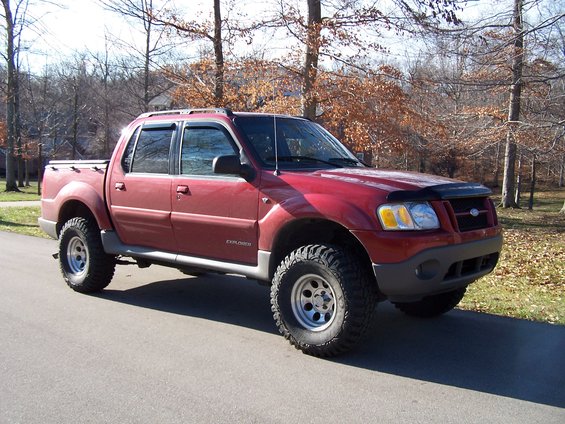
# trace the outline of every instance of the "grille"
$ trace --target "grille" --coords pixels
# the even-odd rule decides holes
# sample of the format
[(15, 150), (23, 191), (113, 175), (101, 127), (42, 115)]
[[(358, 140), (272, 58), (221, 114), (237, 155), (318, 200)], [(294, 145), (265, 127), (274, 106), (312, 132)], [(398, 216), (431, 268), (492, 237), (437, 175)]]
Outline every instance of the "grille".
[[(475, 198), (463, 198), (451, 199), (448, 203), (453, 214), (452, 216), (455, 220), (458, 229), (462, 232), (475, 230), (489, 227), (489, 215), (490, 211), (488, 198), (482, 197), (477, 197)], [(474, 210), (474, 214), (470, 213)]]
[(496, 265), (499, 258), (499, 253), (493, 253), (488, 255), (482, 256), (453, 263), (450, 267), (445, 277), (445, 280), (455, 279), (460, 277), (469, 276), (487, 270), (492, 270)]

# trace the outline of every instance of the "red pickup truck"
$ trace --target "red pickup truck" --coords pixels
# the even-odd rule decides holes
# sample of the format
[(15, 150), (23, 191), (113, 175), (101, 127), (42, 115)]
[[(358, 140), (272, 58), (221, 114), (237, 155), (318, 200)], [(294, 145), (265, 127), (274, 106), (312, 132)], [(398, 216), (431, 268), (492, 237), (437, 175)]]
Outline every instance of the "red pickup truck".
[(502, 235), (488, 187), (419, 173), (373, 169), (364, 165), (327, 131), (314, 122), (297, 117), (233, 112), (227, 109), (195, 109), (142, 114), (124, 130), (110, 161), (50, 161), (45, 170), (40, 225), (45, 232), (59, 240), (58, 260), (65, 281), (75, 291), (86, 293), (102, 290), (111, 282), (116, 264), (136, 262), (140, 267), (158, 264), (177, 268), (186, 273), (213, 272), (237, 274), (271, 285), (271, 306), (277, 327), (293, 346), (313, 356), (331, 356), (351, 349), (367, 330), (376, 302), (388, 299), (406, 314), (427, 317), (443, 314), (458, 305), (470, 283), (494, 270), (502, 244)]

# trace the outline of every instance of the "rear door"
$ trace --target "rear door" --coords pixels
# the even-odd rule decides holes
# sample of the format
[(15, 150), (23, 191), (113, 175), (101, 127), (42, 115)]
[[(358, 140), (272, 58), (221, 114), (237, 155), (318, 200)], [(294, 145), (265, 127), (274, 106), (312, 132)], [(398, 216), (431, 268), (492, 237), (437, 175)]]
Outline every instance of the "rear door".
[(176, 247), (170, 219), (171, 207), (171, 186), (173, 178), (170, 174), (171, 166), (171, 148), (177, 134), (177, 124), (172, 122), (166, 123), (148, 124), (138, 127), (130, 139), (122, 155), (121, 163), (113, 165), (108, 183), (108, 202), (112, 218), (117, 232), (122, 242), (126, 244), (150, 247), (160, 250), (175, 251)]
[(213, 173), (212, 164), (214, 158), (218, 156), (239, 154), (240, 149), (230, 131), (220, 123), (212, 122), (196, 122), (185, 124), (180, 145), (179, 164), (179, 175), (174, 179), (172, 189), (172, 224), (180, 253), (188, 255), (249, 264), (257, 264), (257, 224), (258, 190), (254, 184), (237, 175), (219, 175)]

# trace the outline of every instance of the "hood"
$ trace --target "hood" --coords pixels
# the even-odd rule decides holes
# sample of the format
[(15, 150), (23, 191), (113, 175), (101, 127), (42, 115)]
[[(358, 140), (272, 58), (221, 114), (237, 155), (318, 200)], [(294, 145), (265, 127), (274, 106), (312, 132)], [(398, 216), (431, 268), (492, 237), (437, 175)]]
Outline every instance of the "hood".
[(312, 174), (324, 178), (331, 179), (343, 182), (353, 183), (375, 188), (389, 193), (394, 191), (403, 190), (415, 191), (421, 189), (429, 187), (453, 183), (460, 183), (460, 181), (444, 177), (407, 171), (382, 170), (373, 168), (338, 168), (340, 169), (324, 170), (317, 171)]

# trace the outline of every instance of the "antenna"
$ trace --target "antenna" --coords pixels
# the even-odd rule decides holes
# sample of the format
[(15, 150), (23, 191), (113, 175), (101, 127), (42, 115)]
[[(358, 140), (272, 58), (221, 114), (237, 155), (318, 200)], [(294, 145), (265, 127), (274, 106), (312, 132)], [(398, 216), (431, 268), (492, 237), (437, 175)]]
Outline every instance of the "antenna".
[[(275, 165), (275, 169), (274, 174), (275, 176), (279, 176), (280, 174), (278, 156), (278, 147), (277, 126), (276, 113), (273, 113), (273, 117), (274, 139), (274, 143)], [(275, 79), (274, 74), (272, 78), (273, 96), (273, 103), (275, 100), (276, 96), (275, 83)], [(273, 75), (274, 73), (274, 68), (273, 70)]]
[(274, 119), (273, 123), (274, 133), (274, 143), (275, 163), (275, 169), (274, 173), (275, 177), (280, 175), (278, 159), (278, 146), (277, 131), (277, 127), (276, 114), (273, 114), (273, 119)]

